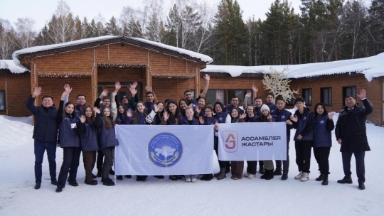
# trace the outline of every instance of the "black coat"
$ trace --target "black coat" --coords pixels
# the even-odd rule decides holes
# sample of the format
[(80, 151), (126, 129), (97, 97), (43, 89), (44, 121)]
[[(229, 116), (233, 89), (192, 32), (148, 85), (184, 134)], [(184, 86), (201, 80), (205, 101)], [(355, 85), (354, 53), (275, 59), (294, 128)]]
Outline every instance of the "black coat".
[(52, 106), (48, 108), (41, 106), (35, 106), (34, 103), (35, 99), (30, 96), (27, 100), (26, 103), (26, 107), (31, 114), (34, 115), (34, 124), (33, 139), (38, 140), (36, 141), (51, 143), (56, 143), (57, 139), (57, 131), (58, 127), (56, 119), (57, 113), (57, 109), (53, 106)]
[(340, 150), (342, 152), (355, 152), (370, 151), (366, 134), (366, 116), (373, 112), (373, 106), (369, 100), (365, 99), (366, 100), (362, 100), (364, 106), (362, 106), (356, 103), (356, 104), (352, 110), (348, 110), (345, 106), (343, 110), (339, 115), (338, 120), (336, 124), (336, 129), (335, 131), (337, 139), (342, 139), (342, 142)]

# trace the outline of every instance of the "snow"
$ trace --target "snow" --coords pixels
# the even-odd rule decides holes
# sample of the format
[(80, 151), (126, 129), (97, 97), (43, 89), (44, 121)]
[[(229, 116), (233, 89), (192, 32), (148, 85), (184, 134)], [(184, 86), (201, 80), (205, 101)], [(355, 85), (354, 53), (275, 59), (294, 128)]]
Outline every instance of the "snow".
[(13, 60), (0, 60), (0, 69), (6, 69), (11, 71), (9, 72), (16, 73), (23, 73), (27, 71), (30, 71), (24, 67), (17, 66), (14, 62)]
[(374, 78), (384, 76), (384, 70), (382, 66), (382, 62), (384, 61), (384, 53), (374, 56), (363, 58), (346, 60), (342, 60), (330, 62), (313, 63), (293, 65), (274, 65), (252, 66), (242, 66), (212, 65), (208, 65), (205, 69), (201, 70), (202, 73), (206, 72), (215, 73), (229, 73), (233, 77), (237, 77), (244, 73), (256, 73), (265, 74), (269, 73), (271, 67), (279, 71), (283, 71), (286, 66), (290, 70), (286, 71), (288, 78), (299, 78), (320, 76), (346, 73), (355, 72), (359, 73), (364, 74), (367, 80), (370, 81)]
[[(74, 41), (57, 44), (48, 45), (40, 46), (36, 46), (15, 51), (12, 56), (15, 64), (17, 66), (24, 68), (21, 64), (19, 58), (20, 55), (24, 54), (37, 52), (66, 47), (70, 46), (77, 45), (94, 42), (99, 41), (107, 40), (116, 38), (120, 38), (123, 36), (118, 36), (106, 35), (108, 36), (103, 36), (91, 38), (82, 39)], [(131, 39), (156, 46), (159, 47), (178, 52), (178, 53), (187, 55), (196, 58), (200, 59), (202, 61), (209, 63), (213, 61), (209, 56), (194, 52), (189, 50), (183, 49), (168, 45), (139, 38), (133, 38), (133, 37), (129, 39)]]
[(156, 46), (175, 51), (181, 54), (185, 54), (190, 56), (194, 58), (200, 59), (200, 60), (209, 64), (209, 63), (213, 62), (213, 59), (210, 57), (206, 55), (195, 52), (188, 50), (172, 46), (161, 43), (155, 42), (140, 38), (131, 38), (131, 39), (139, 41)]
[[(339, 151), (339, 146), (334, 139), (330, 155), (330, 167), (329, 186), (323, 186), (315, 180), (318, 175), (316, 162), (312, 154), (310, 180), (304, 183), (292, 178), (298, 173), (295, 161), (294, 141), (290, 141), (290, 163), (289, 180), (281, 181), (279, 176), (269, 181), (260, 179), (260, 174), (254, 179), (231, 180), (229, 174), (225, 180), (213, 180), (209, 182), (199, 181), (195, 183), (187, 183), (181, 180), (172, 181), (167, 178), (161, 180), (150, 177), (147, 182), (137, 182), (133, 179), (125, 179), (117, 182), (117, 186), (109, 187), (100, 184), (96, 186), (91, 186), (83, 184), (85, 175), (82, 160), (78, 172), (78, 187), (66, 186), (61, 194), (55, 193), (55, 186), (50, 184), (47, 158), (43, 164), (43, 180), (42, 187), (38, 190), (33, 189), (34, 183), (34, 162), (31, 117), (23, 118), (0, 116), (0, 173), (0, 216), (25, 215), (32, 216), (59, 215), (154, 215), (158, 216), (167, 215), (281, 215), (289, 216), (304, 215), (322, 216), (327, 215), (382, 215), (383, 209), (384, 188), (382, 185), (383, 175), (381, 163), (384, 152), (384, 147), (382, 143), (384, 136), (384, 128), (368, 123), (367, 128), (368, 138), (372, 151), (366, 153), (366, 191), (358, 190), (355, 170), (354, 159), (352, 159), (353, 184), (342, 185), (335, 182), (343, 176), (341, 155)], [(59, 147), (57, 151), (57, 174), (62, 162), (62, 151)], [(216, 173), (219, 169), (216, 159), (213, 160)], [(338, 119), (336, 114), (334, 120)]]

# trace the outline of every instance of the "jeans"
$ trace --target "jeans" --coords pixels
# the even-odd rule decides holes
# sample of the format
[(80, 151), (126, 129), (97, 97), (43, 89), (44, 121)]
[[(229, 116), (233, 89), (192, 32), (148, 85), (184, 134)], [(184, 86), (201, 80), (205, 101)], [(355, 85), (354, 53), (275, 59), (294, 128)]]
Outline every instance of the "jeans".
[(56, 154), (56, 145), (55, 143), (51, 143), (43, 142), (35, 140), (34, 143), (35, 164), (34, 168), (35, 170), (35, 182), (39, 184), (42, 180), (42, 165), (45, 151), (47, 151), (48, 160), (49, 162), (49, 166), (51, 181), (56, 180), (56, 160), (55, 162)]
[[(59, 175), (58, 184), (58, 185), (65, 186), (67, 176), (69, 181), (76, 181), (78, 167), (79, 165), (79, 160), (81, 152), (81, 148), (79, 147), (64, 147), (63, 150), (63, 161)], [(69, 173), (69, 177), (68, 177), (68, 173)]]
[(350, 164), (351, 160), (352, 154), (354, 154), (356, 163), (356, 171), (358, 179), (359, 182), (364, 183), (365, 181), (365, 165), (364, 160), (365, 156), (365, 152), (364, 151), (362, 152), (342, 152), (343, 168), (345, 176), (351, 176)]

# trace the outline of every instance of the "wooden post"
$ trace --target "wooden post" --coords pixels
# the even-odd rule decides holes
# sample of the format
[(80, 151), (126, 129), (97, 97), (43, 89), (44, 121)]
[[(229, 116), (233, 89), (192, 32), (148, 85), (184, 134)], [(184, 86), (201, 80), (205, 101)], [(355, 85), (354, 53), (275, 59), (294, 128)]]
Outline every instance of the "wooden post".
[[(38, 86), (38, 73), (36, 68), (36, 64), (35, 64), (32, 59), (31, 64), (30, 74), (31, 82), (31, 95), (34, 91), (36, 86), (37, 88)], [(37, 101), (39, 100), (39, 97), (36, 97), (35, 100), (35, 105), (37, 105)], [(32, 125), (34, 125), (34, 116), (32, 116)], [(45, 89), (41, 90), (44, 91), (44, 90)]]
[(196, 68), (195, 71), (196, 69), (195, 74), (195, 96), (193, 97), (197, 98), (200, 94), (200, 73), (199, 64), (196, 64), (198, 65), (194, 67)]
[(93, 71), (91, 76), (92, 96), (92, 101), (95, 101), (97, 97), (98, 83), (98, 68), (96, 64), (94, 64), (93, 69)]

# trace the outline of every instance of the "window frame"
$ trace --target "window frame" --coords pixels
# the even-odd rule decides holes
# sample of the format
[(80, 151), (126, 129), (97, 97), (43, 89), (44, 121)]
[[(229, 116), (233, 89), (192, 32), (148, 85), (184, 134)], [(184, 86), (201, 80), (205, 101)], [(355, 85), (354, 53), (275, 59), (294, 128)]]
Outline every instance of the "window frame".
[[(312, 88), (303, 88), (302, 91), (302, 96), (305, 102), (305, 105), (308, 106), (312, 106)], [(307, 99), (305, 96), (304, 92), (309, 90), (311, 92), (309, 92), (310, 94), (308, 100)]]
[[(320, 89), (320, 102), (324, 104), (326, 106), (332, 106), (332, 87), (323, 87), (321, 88)], [(323, 90), (328, 90), (328, 97), (330, 102), (329, 103), (325, 103), (324, 99), (323, 101), (324, 94)]]
[(6, 109), (6, 95), (5, 90), (0, 90), (0, 97), (2, 97), (2, 100), (0, 100), (1, 101), (3, 101), (3, 102), (2, 106), (3, 105), (2, 107), (0, 103), (0, 111), (5, 111)]

